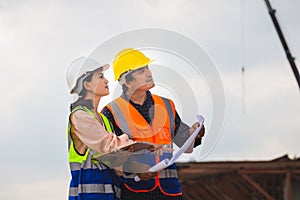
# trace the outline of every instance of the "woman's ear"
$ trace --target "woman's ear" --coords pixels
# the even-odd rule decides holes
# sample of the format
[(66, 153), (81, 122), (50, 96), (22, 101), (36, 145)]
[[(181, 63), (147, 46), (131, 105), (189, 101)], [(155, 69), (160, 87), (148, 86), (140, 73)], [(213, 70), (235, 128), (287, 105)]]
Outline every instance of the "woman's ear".
[(83, 82), (83, 87), (87, 90), (91, 90), (92, 88), (90, 82), (84, 81)]

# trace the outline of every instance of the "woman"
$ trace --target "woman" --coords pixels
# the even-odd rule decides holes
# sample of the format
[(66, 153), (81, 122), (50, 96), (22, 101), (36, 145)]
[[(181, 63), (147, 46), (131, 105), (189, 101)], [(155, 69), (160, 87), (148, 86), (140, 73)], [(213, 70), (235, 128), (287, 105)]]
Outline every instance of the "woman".
[[(119, 177), (115, 175), (115, 172), (102, 163), (97, 159), (100, 155), (115, 150), (119, 147), (133, 143), (126, 134), (119, 136), (119, 137), (114, 134), (109, 121), (104, 115), (98, 113), (98, 105), (102, 97), (109, 94), (108, 81), (104, 76), (104, 72), (109, 66), (108, 64), (101, 66), (97, 61), (90, 59), (81, 57), (73, 62), (67, 73), (67, 80), (72, 94), (76, 94), (79, 96), (78, 100), (71, 104), (71, 111), (69, 119), (68, 135), (69, 145), (69, 160), (72, 179), (71, 180), (69, 192), (69, 200), (81, 200), (120, 199)], [(73, 74), (76, 69), (80, 73), (76, 73), (78, 78), (74, 78)]]

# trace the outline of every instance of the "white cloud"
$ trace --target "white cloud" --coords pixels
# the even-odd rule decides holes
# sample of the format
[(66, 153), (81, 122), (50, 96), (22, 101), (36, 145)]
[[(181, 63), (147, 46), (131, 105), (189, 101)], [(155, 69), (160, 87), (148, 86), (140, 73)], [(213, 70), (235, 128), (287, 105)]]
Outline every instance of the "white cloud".
[[(1, 90), (2, 94), (1, 101), (1, 150), (5, 153), (5, 169), (15, 170), (14, 166), (21, 166), (24, 171), (7, 173), (12, 177), (4, 176), (0, 197), (9, 200), (31, 197), (30, 199), (62, 199), (66, 197), (69, 178), (67, 172), (67, 155), (65, 131), (67, 123), (68, 107), (71, 100), (65, 80), (65, 72), (68, 65), (78, 56), (87, 55), (102, 42), (120, 32), (143, 27), (165, 28), (181, 32), (205, 47), (209, 54), (216, 63), (222, 77), (226, 94), (226, 119), (221, 139), (206, 160), (259, 159), (271, 159), (286, 153), (299, 156), (300, 150), (297, 143), (300, 118), (299, 91), (293, 74), (287, 61), (263, 1), (258, 0), (247, 2), (245, 17), (245, 59), (246, 75), (246, 114), (242, 114), (241, 61), (241, 36), (240, 1), (200, 1), (192, 0), (184, 3), (180, 1), (115, 1), (94, 1), (84, 2), (80, 1), (50, 1), (46, 2), (34, 1), (0, 1), (0, 28)], [(289, 0), (289, 2), (277, 1), (282, 9), (278, 9), (287, 39), (295, 57), (299, 56), (299, 32), (297, 6), (295, 1)], [(63, 178), (44, 177), (43, 174), (59, 172), (63, 171)], [(200, 148), (192, 157), (197, 160)], [(10, 196), (11, 191), (20, 191)], [(39, 167), (45, 171), (37, 173)], [(26, 179), (30, 179), (30, 183), (25, 185)], [(26, 173), (25, 178), (17, 179)], [(10, 180), (10, 184), (4, 184)]]

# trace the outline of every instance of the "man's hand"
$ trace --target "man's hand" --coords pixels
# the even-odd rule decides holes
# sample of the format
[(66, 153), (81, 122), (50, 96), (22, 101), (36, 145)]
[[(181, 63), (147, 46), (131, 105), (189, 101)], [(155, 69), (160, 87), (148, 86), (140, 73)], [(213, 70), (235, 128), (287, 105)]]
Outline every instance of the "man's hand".
[[(189, 131), (190, 135), (200, 126), (199, 122), (194, 123), (190, 128)], [(196, 137), (196, 139), (201, 138), (204, 136), (205, 132), (205, 126), (203, 125), (198, 134)]]
[(195, 139), (198, 140), (196, 139), (202, 138), (205, 134), (205, 126), (203, 125)]
[[(203, 125), (195, 139), (194, 147), (196, 147), (200, 145), (202, 141), (202, 138), (205, 134), (205, 128), (204, 123)], [(195, 122), (189, 130), (190, 134), (190, 135), (198, 128), (200, 124), (197, 122), (196, 123)]]
[(158, 172), (146, 172), (142, 173), (137, 173), (137, 175), (138, 175), (140, 179), (145, 181), (150, 179), (153, 178), (158, 175)]

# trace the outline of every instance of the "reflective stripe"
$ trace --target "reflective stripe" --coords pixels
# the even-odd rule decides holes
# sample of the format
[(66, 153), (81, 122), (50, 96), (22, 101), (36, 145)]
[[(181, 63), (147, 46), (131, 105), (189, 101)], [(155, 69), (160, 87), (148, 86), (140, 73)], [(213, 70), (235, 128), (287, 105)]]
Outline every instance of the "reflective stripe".
[(115, 101), (114, 101), (109, 104), (109, 105), (111, 109), (111, 113), (113, 114), (115, 119), (116, 119), (118, 120), (114, 120), (118, 123), (119, 127), (123, 130), (121, 131), (125, 133), (130, 137), (128, 138), (132, 138), (132, 136), (130, 132), (129, 126), (121, 111), (121, 110)]
[[(78, 196), (79, 193), (114, 193), (114, 192), (111, 185), (109, 184), (82, 184), (77, 187), (73, 187), (69, 188), (69, 196)], [(118, 197), (120, 197), (121, 191), (119, 188), (115, 187), (116, 195)]]
[(162, 171), (161, 171), (159, 175), (159, 178), (177, 178), (177, 173), (176, 169), (166, 169)]
[(70, 165), (70, 169), (73, 171), (83, 169), (97, 169), (101, 170), (108, 169), (105, 165), (98, 163), (93, 163), (93, 164), (89, 166), (84, 164), (83, 166), (82, 163), (72, 162), (70, 162), (69, 165)]
[[(159, 178), (177, 178), (177, 170), (175, 169), (166, 169), (162, 170), (159, 174)], [(127, 175), (123, 175), (124, 178), (133, 178), (137, 175), (135, 174), (131, 174)]]
[(73, 187), (69, 188), (69, 196), (77, 196), (78, 194), (78, 187)]
[(87, 157), (85, 161), (85, 164), (89, 166), (93, 165), (92, 164), (92, 159), (94, 152), (92, 149), (89, 149), (89, 152)]
[(170, 125), (171, 132), (172, 134), (172, 138), (174, 137), (174, 133), (175, 127), (174, 128), (175, 120), (175, 119), (173, 111), (172, 106), (169, 100), (165, 98), (161, 97), (161, 98), (163, 101), (166, 107), (168, 113)]

